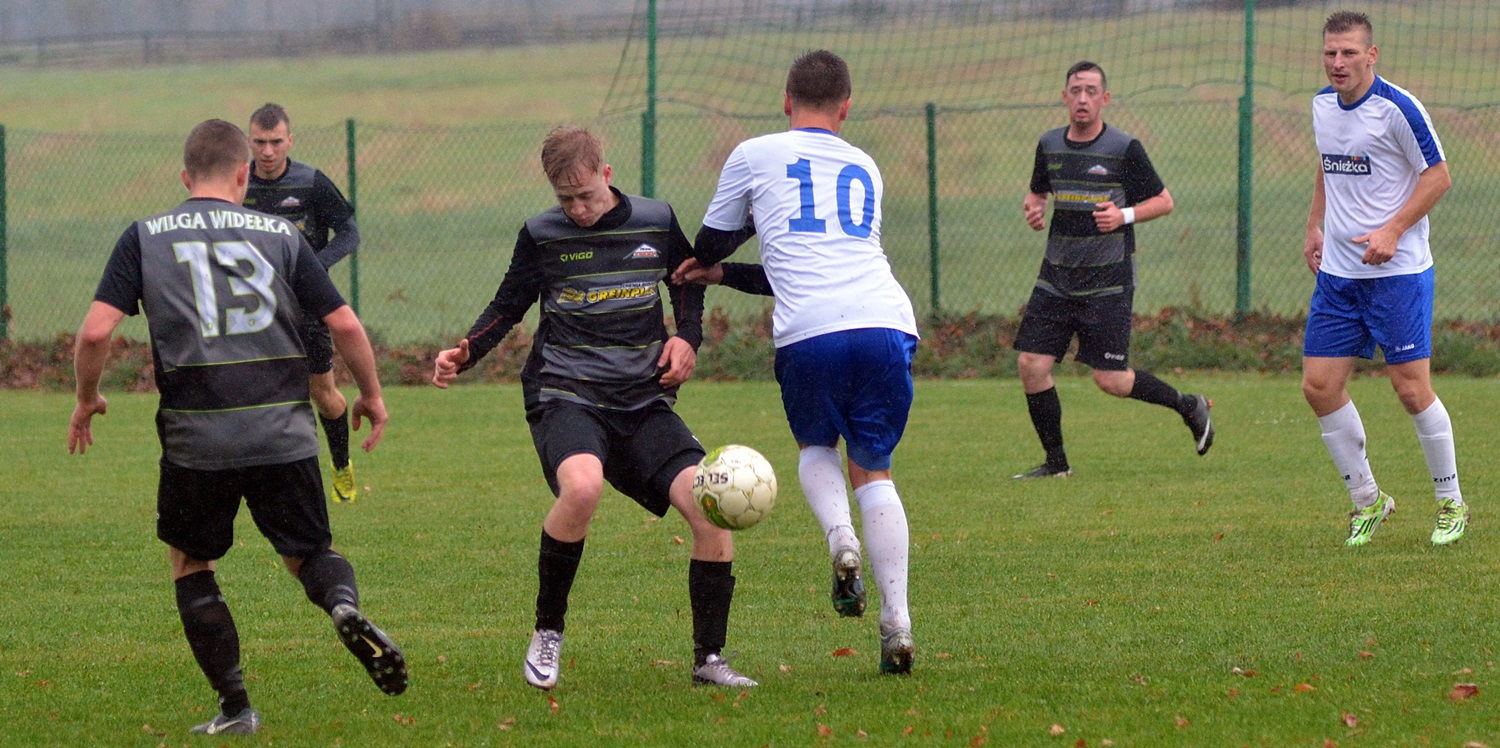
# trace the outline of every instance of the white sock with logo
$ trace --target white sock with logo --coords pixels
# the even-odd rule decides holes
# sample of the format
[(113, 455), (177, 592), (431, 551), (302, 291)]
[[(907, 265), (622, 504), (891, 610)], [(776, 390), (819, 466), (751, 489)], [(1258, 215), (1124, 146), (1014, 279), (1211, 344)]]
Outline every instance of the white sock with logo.
[(907, 520), (901, 500), (891, 480), (877, 480), (855, 489), (855, 496), (860, 506), (870, 570), (881, 597), (881, 630), (883, 634), (898, 628), (910, 629), (911, 621), (907, 603), (909, 532)]
[(830, 555), (842, 548), (850, 547), (859, 550), (860, 542), (853, 528), (848, 492), (841, 456), (836, 448), (816, 446), (802, 448), (799, 457), (799, 479), (804, 494), (827, 539)]
[(1374, 504), (1379, 499), (1379, 491), (1367, 459), (1365, 432), (1359, 414), (1352, 401), (1329, 414), (1318, 418), (1322, 433), (1322, 438), (1334, 462), (1344, 481), (1355, 506), (1361, 508)]
[(1430, 407), (1411, 417), (1433, 481), (1436, 499), (1453, 498), (1458, 504), (1463, 505), (1457, 472), (1455, 443), (1449, 415), (1440, 399), (1435, 399)]

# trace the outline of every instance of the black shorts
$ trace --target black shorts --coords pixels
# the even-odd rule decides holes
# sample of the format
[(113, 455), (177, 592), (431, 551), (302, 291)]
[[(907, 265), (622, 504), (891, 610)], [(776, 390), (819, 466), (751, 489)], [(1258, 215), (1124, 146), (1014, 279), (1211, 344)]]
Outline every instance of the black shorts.
[(303, 343), (310, 375), (319, 375), (332, 371), (333, 361), (333, 348), (330, 331), (322, 320), (312, 319), (303, 322), (298, 331)]
[(665, 402), (660, 401), (635, 411), (610, 411), (567, 402), (550, 403), (527, 415), (533, 439), (547, 483), (555, 496), (559, 493), (556, 471), (561, 462), (573, 454), (586, 453), (598, 456), (603, 464), (603, 476), (614, 488), (657, 516), (664, 516), (670, 506), (669, 491), (674, 479), (683, 469), (699, 462), (705, 454), (703, 447), (681, 419)]
[(1019, 351), (1053, 356), (1059, 360), (1063, 358), (1074, 335), (1078, 337), (1079, 344), (1075, 360), (1098, 370), (1122, 371), (1128, 368), (1128, 351), (1131, 335), (1133, 291), (1087, 298), (1067, 298), (1056, 296), (1040, 289), (1034, 289), (1026, 307), (1013, 348)]
[(196, 470), (161, 461), (157, 513), (157, 537), (196, 560), (209, 561), (222, 557), (233, 544), (233, 524), (243, 497), (257, 526), (280, 555), (305, 559), (331, 547), (331, 533), (317, 457), (311, 457), (297, 462), (214, 471)]

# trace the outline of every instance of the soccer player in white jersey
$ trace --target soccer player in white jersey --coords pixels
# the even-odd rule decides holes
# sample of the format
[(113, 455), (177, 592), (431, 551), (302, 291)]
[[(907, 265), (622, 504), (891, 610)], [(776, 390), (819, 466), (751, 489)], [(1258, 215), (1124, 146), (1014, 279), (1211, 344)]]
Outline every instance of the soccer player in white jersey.
[(1313, 102), (1313, 123), (1320, 163), (1307, 224), (1304, 252), (1309, 269), (1317, 275), (1305, 334), (1303, 392), (1320, 423), (1324, 441), (1354, 503), (1346, 546), (1365, 545), (1396, 503), (1378, 487), (1367, 459), (1365, 430), (1345, 386), (1357, 358), (1372, 358), (1376, 345), (1382, 349), (1390, 381), (1403, 407), (1411, 414), (1438, 500), (1437, 522), (1430, 541), (1442, 546), (1462, 538), (1469, 514), (1460, 491), (1450, 417), (1430, 385), (1430, 365), (1434, 276), (1426, 216), (1452, 183), (1448, 166), (1426, 110), (1410, 93), (1375, 75), (1378, 52), (1369, 18), (1358, 12), (1338, 12), (1328, 17), (1323, 28), (1322, 60), (1330, 86), (1317, 93)]
[[(851, 83), (847, 63), (831, 52), (820, 49), (797, 58), (788, 75), (784, 105), (791, 129), (743, 141), (729, 156), (695, 244), (695, 257), (680, 266), (676, 279), (729, 285), (745, 291), (774, 294), (775, 371), (790, 427), (800, 447), (799, 476), (804, 493), (824, 531), (833, 564), (833, 606), (841, 616), (862, 616), (865, 606), (861, 551), (868, 554), (881, 600), (881, 672), (910, 673), (914, 651), (907, 594), (909, 532), (904, 509), (892, 479), (891, 456), (905, 428), (913, 393), (910, 365), (918, 338), (912, 304), (893, 274), (880, 244), (882, 177), (872, 157), (837, 136), (850, 108)], [(719, 265), (740, 243), (759, 233), (762, 265)], [(843, 465), (837, 446), (841, 437), (846, 442), (848, 475), (863, 521), (864, 545), (853, 528)]]

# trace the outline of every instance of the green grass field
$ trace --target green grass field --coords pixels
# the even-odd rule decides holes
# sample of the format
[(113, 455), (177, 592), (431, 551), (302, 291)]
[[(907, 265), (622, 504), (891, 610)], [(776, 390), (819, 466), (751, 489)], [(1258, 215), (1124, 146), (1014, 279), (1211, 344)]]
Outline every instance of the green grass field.
[[(1293, 378), (1184, 374), (1168, 379), (1216, 398), (1217, 446), (1199, 459), (1175, 415), (1101, 394), (1084, 378), (1060, 380), (1075, 478), (1017, 485), (1006, 476), (1037, 461), (1038, 453), (1016, 381), (923, 382), (895, 467), (912, 526), (912, 599), (919, 653), (911, 678), (877, 676), (876, 619), (837, 619), (827, 602), (827, 558), (796, 483), (795, 457), (772, 383), (689, 384), (680, 409), (705, 443), (752, 443), (780, 470), (781, 502), (766, 523), (737, 535), (739, 584), (729, 641), (739, 667), (763, 684), (745, 693), (689, 687), (685, 524), (674, 515), (658, 522), (613, 492), (602, 503), (572, 600), (562, 680), (552, 702), (519, 677), (534, 601), (537, 528), (549, 502), (512, 385), (389, 390), (393, 419), (385, 443), (356, 462), (365, 492), (357, 504), (331, 506), (337, 543), (358, 568), (366, 611), (404, 646), (412, 665), (412, 689), (396, 700), (378, 694), (243, 515), (236, 545), (219, 572), (241, 633), (252, 696), (267, 721), (255, 745), (521, 745), (915, 743), (1014, 745), (1459, 745), (1498, 737), (1494, 562), (1500, 546), (1490, 524), (1488, 459), (1500, 444), (1492, 381), (1444, 377), (1436, 383), (1455, 422), (1466, 494), (1477, 510), (1468, 538), (1454, 548), (1431, 548), (1431, 489), (1410, 424), (1381, 378), (1351, 384), (1367, 425), (1373, 466), (1401, 507), (1368, 548), (1343, 549), (1347, 501)], [(0, 448), (7, 456), (0, 491), (0, 557), (9, 587), (0, 611), (0, 665), (7, 745), (192, 744), (184, 730), (212, 714), (211, 694), (182, 640), (161, 544), (153, 538), (154, 397), (114, 393), (89, 454), (69, 457), (63, 445), (69, 395), (0, 391)], [(1450, 699), (1455, 683), (1478, 684), (1472, 699)]]
[[(240, 122), (265, 99), (288, 106), (298, 138), (293, 157), (318, 165), (346, 186), (344, 119), (358, 120), (358, 189), (361, 227), (360, 310), (369, 326), (391, 343), (448, 341), (465, 330), (493, 294), (522, 221), (553, 201), (537, 165), (538, 145), (552, 124), (585, 121), (606, 136), (621, 188), (640, 187), (640, 119), (633, 113), (598, 115), (621, 56), (618, 42), (402, 55), (396, 65), (384, 57), (302, 58), (107, 70), (0, 68), (0, 124), (7, 125), (10, 331), (19, 339), (44, 339), (77, 326), (113, 242), (131, 219), (171, 207), (183, 196), (177, 177), (181, 137), (191, 124), (214, 115)], [(1235, 300), (1236, 76), (1241, 74), (1238, 16), (1213, 9), (1124, 18), (1107, 40), (1072, 35), (1060, 19), (986, 25), (956, 51), (940, 47), (952, 30), (928, 30), (941, 53), (897, 33), (861, 33), (820, 40), (848, 53), (856, 71), (856, 117), (843, 132), (880, 162), (887, 186), (883, 241), (899, 278), (923, 311), (932, 305), (924, 122), (920, 116), (874, 116), (859, 108), (860, 70), (914, 80), (879, 83), (915, 91), (939, 104), (990, 87), (961, 79), (955, 91), (924, 89), (920, 76), (949, 52), (992, 87), (994, 109), (941, 111), (937, 127), (940, 229), (939, 304), (950, 311), (1013, 314), (1024, 304), (1040, 260), (1044, 237), (1025, 228), (1019, 211), (1038, 134), (1065, 122), (1054, 92), (1057, 74), (1080, 55), (1100, 58), (1119, 93), (1106, 118), (1142, 139), (1177, 202), (1175, 214), (1140, 229), (1138, 310), (1148, 314), (1168, 305), (1225, 314)], [(1433, 213), (1439, 319), (1500, 320), (1500, 275), (1491, 272), (1489, 214), (1500, 183), (1500, 154), (1491, 127), (1500, 93), (1495, 67), (1500, 11), (1488, 3), (1454, 0), (1418, 19), (1396, 2), (1379, 7), (1397, 30), (1379, 68), (1427, 102), (1449, 158), (1456, 185)], [(1307, 30), (1318, 27), (1318, 8), (1278, 8), (1260, 13), (1251, 303), (1256, 311), (1302, 313), (1312, 285), (1300, 251), (1314, 162), (1306, 96), (1323, 83)], [(659, 129), (657, 194), (674, 204), (689, 235), (696, 231), (724, 158), (740, 139), (783, 127), (774, 90), (766, 92), (763, 117), (730, 119), (667, 105)], [(790, 33), (734, 40), (760, 68), (762, 49), (793, 51), (809, 39)], [(761, 301), (726, 293), (721, 303), (737, 317), (755, 312)], [(699, 68), (698, 77), (722, 89), (725, 72)], [(334, 269), (336, 279), (351, 292), (347, 262)], [(669, 58), (672, 70), (702, 65), (698, 60)], [(1460, 59), (1440, 50), (1472, 49)], [(124, 331), (143, 338), (138, 322)]]

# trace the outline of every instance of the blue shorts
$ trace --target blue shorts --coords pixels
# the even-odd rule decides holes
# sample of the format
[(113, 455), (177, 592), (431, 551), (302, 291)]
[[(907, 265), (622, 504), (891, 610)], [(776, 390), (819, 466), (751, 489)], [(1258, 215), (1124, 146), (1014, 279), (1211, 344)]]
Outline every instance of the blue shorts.
[(1434, 270), (1430, 268), (1420, 273), (1354, 280), (1318, 272), (1305, 331), (1304, 357), (1357, 357), (1372, 359), (1376, 345), (1380, 347), (1387, 364), (1397, 364), (1431, 357), (1431, 334), (1434, 292)]
[(891, 456), (904, 431), (913, 397), (911, 364), (917, 343), (915, 336), (885, 327), (842, 331), (821, 335), (776, 349), (775, 374), (780, 385), (785, 412), (794, 437), (801, 444), (834, 447), (842, 435), (851, 461), (867, 470), (885, 470), (891, 467)]

